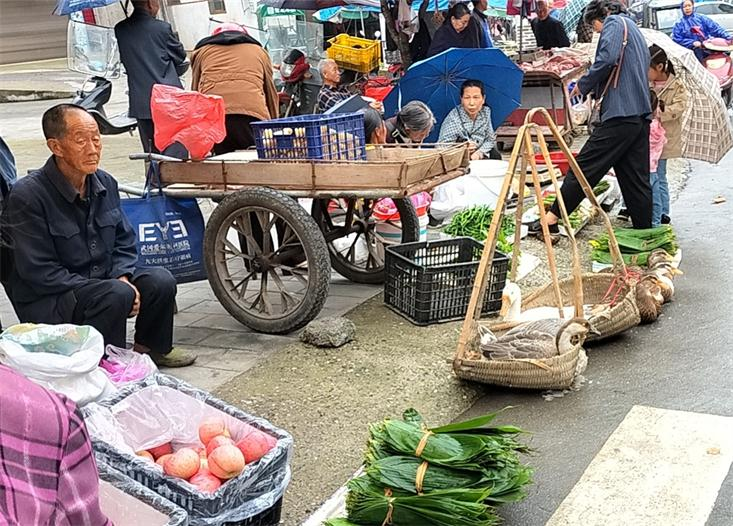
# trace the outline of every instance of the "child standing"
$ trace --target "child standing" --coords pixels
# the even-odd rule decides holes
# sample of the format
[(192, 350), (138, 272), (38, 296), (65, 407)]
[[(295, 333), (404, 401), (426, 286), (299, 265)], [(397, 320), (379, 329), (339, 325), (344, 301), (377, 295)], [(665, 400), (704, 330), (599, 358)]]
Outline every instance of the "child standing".
[(665, 131), (667, 141), (663, 149), (656, 171), (661, 202), (661, 212), (659, 216), (653, 216), (652, 222), (656, 224), (667, 224), (671, 222), (669, 215), (669, 189), (666, 175), (668, 159), (682, 157), (682, 117), (689, 104), (689, 95), (685, 86), (680, 78), (675, 75), (675, 71), (664, 50), (655, 44), (649, 48), (651, 58), (648, 76), (653, 89), (664, 106), (664, 110), (661, 114), (660, 121)]
[[(653, 207), (652, 220), (652, 227), (660, 227), (665, 195), (661, 187), (661, 180), (658, 172), (660, 160), (664, 147), (667, 142), (665, 130), (661, 123), (661, 115), (664, 111), (664, 105), (658, 98), (654, 90), (650, 90), (650, 94), (652, 111), (652, 120), (650, 124), (649, 140), (650, 162), (650, 181), (652, 188)], [(667, 206), (669, 206), (669, 195), (667, 189), (666, 194)]]

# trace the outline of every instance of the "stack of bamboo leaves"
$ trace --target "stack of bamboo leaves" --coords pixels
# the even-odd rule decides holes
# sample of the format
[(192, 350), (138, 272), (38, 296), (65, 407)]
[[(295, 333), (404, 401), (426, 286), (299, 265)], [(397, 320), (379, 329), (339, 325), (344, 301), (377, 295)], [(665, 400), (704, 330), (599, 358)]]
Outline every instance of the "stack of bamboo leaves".
[[(659, 248), (663, 249), (673, 257), (677, 252), (678, 246), (675, 233), (670, 225), (663, 225), (656, 228), (644, 229), (615, 228), (614, 231), (625, 263), (631, 265), (646, 266), (648, 258), (652, 251)], [(603, 233), (598, 237), (590, 241), (592, 249), (591, 257), (594, 261), (605, 264), (612, 264), (609, 246), (609, 237), (607, 233)]]
[(387, 420), (371, 425), (363, 476), (349, 481), (346, 502), (348, 519), (330, 519), (325, 526), (383, 526), (389, 524), (396, 526), (489, 526), (498, 524), (496, 505), (522, 500), (525, 496), (525, 488), (531, 481), (532, 470), (520, 462), (518, 454), (528, 452), (528, 448), (517, 439), (522, 430), (512, 426), (485, 427), (497, 416), (492, 414), (461, 423), (430, 429), (426, 428), (420, 415), (413, 409), (405, 411), (403, 420)]

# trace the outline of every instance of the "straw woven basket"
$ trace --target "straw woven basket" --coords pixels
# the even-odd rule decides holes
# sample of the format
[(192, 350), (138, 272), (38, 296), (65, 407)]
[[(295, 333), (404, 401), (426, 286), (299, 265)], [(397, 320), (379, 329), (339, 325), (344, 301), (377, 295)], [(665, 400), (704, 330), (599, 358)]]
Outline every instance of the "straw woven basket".
[(516, 360), (456, 359), (453, 363), (453, 368), (456, 375), (462, 379), (496, 385), (505, 387), (531, 389), (563, 389), (571, 387), (575, 377), (583, 371), (587, 362), (587, 357), (582, 347), (578, 347), (562, 355), (544, 359), (529, 360), (521, 359)]
[[(582, 275), (583, 298), (586, 304), (594, 304), (609, 303), (615, 299), (613, 306), (601, 315), (591, 316), (586, 318), (601, 335), (589, 335), (588, 341), (599, 340), (616, 335), (640, 324), (640, 316), (636, 301), (635, 286), (617, 277), (611, 273), (587, 273)], [(550, 283), (532, 293), (522, 303), (522, 311), (538, 307), (555, 307), (556, 303), (552, 283)], [(564, 306), (573, 306), (573, 278), (567, 278), (559, 281), (562, 300)], [(613, 286), (620, 287), (618, 294), (614, 293), (611, 298), (606, 298), (609, 290)]]

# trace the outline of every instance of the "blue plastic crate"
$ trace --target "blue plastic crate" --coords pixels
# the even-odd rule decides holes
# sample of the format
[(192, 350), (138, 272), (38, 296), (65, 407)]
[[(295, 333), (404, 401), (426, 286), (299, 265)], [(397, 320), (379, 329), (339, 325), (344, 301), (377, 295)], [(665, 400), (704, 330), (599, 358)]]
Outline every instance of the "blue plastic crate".
[(257, 152), (260, 159), (275, 160), (315, 159), (322, 160), (366, 160), (364, 129), (364, 116), (361, 112), (331, 115), (307, 115), (290, 117), (251, 123), (255, 134)]

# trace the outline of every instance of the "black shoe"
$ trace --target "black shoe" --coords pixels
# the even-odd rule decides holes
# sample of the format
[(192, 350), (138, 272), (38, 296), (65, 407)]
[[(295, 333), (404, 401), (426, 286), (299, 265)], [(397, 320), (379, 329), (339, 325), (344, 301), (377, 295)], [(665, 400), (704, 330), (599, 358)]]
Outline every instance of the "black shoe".
[(624, 208), (618, 211), (617, 218), (620, 220), (625, 221), (629, 221), (630, 217), (628, 210), (629, 209)]
[(662, 213), (660, 223), (664, 225), (672, 224), (671, 223), (671, 218), (667, 215)]
[[(540, 219), (528, 224), (528, 234), (534, 236), (538, 237), (543, 235), (543, 231)], [(551, 235), (559, 235), (559, 227), (557, 223), (549, 225), (549, 231)]]

